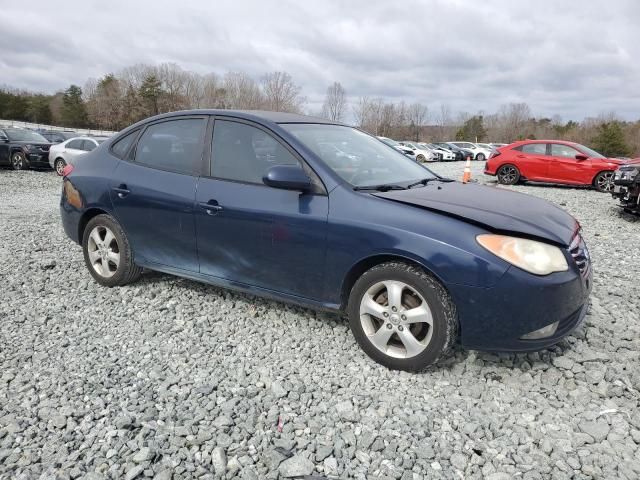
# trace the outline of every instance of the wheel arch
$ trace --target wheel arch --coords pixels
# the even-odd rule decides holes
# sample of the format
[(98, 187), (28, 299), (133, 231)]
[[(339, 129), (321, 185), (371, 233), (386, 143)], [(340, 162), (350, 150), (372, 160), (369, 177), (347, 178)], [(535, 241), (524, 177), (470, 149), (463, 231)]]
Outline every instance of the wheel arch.
[(426, 265), (409, 254), (397, 253), (382, 253), (369, 256), (361, 259), (352, 266), (345, 276), (341, 286), (340, 305), (340, 310), (345, 311), (348, 303), (350, 293), (354, 285), (360, 276), (370, 269), (383, 263), (392, 262), (401, 262), (415, 266), (423, 270), (437, 280), (448, 293), (450, 294), (444, 281), (437, 275)]
[(85, 229), (90, 220), (99, 215), (104, 214), (110, 215), (111, 214), (107, 211), (97, 207), (93, 207), (86, 210), (82, 215), (78, 223), (78, 235), (79, 243), (82, 244), (84, 232)]
[(597, 171), (593, 176), (591, 180), (591, 185), (595, 185), (595, 181), (599, 174), (607, 172), (614, 173), (615, 171), (615, 169), (605, 168), (602, 169)]

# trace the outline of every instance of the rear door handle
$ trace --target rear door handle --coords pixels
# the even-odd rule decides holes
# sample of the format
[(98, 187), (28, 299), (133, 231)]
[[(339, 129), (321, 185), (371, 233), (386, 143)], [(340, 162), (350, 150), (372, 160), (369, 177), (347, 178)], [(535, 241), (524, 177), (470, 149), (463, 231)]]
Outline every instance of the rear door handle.
[(113, 187), (112, 190), (117, 193), (117, 194), (119, 198), (123, 198), (127, 196), (130, 192), (130, 191), (125, 184), (122, 184), (117, 187)]
[(215, 200), (210, 200), (207, 202), (199, 202), (199, 206), (205, 210), (208, 215), (214, 215), (220, 211), (223, 210), (223, 207), (219, 205), (217, 201)]

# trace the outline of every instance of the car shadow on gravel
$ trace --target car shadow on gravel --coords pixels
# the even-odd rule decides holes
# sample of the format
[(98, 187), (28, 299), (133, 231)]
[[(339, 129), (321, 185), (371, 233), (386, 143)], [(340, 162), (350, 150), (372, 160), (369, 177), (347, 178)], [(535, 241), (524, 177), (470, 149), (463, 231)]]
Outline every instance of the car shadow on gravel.
[[(555, 368), (552, 361), (557, 357), (561, 357), (571, 350), (575, 342), (585, 338), (585, 325), (583, 324), (569, 336), (564, 338), (558, 343), (541, 351), (523, 353), (519, 352), (486, 352), (465, 349), (459, 342), (455, 344), (450, 354), (434, 365), (416, 374), (429, 374), (439, 370), (454, 370), (462, 364), (469, 362), (481, 363), (485, 367), (498, 367), (522, 373), (535, 369)], [(320, 321), (333, 321), (343, 324), (348, 329), (348, 320), (342, 314), (317, 310), (258, 296), (151, 270), (144, 270), (143, 274), (135, 285), (140, 287), (156, 285), (164, 283), (171, 283), (190, 290), (217, 296), (229, 301), (242, 301), (255, 306), (259, 304), (270, 309), (279, 309), (307, 317), (314, 317)], [(491, 378), (496, 381), (500, 378)]]

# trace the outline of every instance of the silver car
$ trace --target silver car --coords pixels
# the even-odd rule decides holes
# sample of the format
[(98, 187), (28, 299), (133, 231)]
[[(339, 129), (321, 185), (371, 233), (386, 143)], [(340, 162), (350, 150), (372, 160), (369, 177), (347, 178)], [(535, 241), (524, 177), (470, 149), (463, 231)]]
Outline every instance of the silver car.
[(49, 154), (49, 165), (55, 170), (58, 175), (62, 175), (64, 167), (69, 164), (74, 164), (78, 157), (94, 149), (108, 137), (75, 137), (50, 147)]

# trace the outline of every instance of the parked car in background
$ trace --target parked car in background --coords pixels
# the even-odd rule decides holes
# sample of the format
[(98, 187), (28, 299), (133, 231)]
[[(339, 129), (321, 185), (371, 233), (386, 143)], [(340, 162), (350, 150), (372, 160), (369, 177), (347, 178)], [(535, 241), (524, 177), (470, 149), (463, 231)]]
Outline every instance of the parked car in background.
[(619, 201), (619, 204), (626, 212), (640, 214), (640, 157), (618, 167), (614, 174), (612, 196)]
[(488, 160), (485, 167), (485, 174), (497, 176), (498, 182), (505, 184), (512, 185), (521, 181), (531, 181), (579, 185), (591, 185), (599, 191), (613, 191), (613, 176), (615, 169), (627, 162), (617, 159), (607, 158), (599, 153), (583, 145), (571, 142), (552, 140), (527, 140), (513, 143), (505, 147), (499, 148), (497, 153)]
[(434, 145), (427, 143), (423, 142), (419, 142), (418, 145), (423, 149), (425, 149), (432, 153), (431, 154), (435, 162), (436, 161), (442, 161), (443, 157), (442, 153), (439, 148), (438, 148)]
[(497, 149), (501, 147), (509, 145), (506, 143), (490, 143), (489, 145), (495, 149), (497, 150)]
[(390, 146), (399, 151), (405, 155), (416, 161), (416, 155), (415, 151), (411, 148), (403, 145), (401, 143), (387, 137), (379, 136), (377, 138), (386, 144)]
[(72, 138), (79, 136), (78, 133), (71, 131), (66, 131), (44, 130), (40, 130), (36, 133), (38, 133), (48, 140), (50, 142), (54, 144), (60, 143)]
[(13, 128), (0, 128), (0, 165), (9, 166), (16, 170), (20, 170), (28, 168), (36, 168), (49, 167), (48, 156), (51, 143), (41, 135), (33, 131), (27, 129)]
[(430, 161), (438, 161), (437, 155), (429, 149), (422, 146), (418, 143), (407, 141), (403, 141), (399, 143), (413, 150), (416, 156), (416, 161), (423, 163)]
[(431, 144), (427, 144), (431, 147), (434, 148), (436, 152), (440, 155), (441, 159), (441, 161), (455, 161), (456, 159), (456, 155), (451, 149), (445, 148), (438, 144), (433, 143)]
[(472, 160), (483, 161), (490, 157), (493, 149), (481, 147), (477, 144), (469, 142), (457, 141), (452, 142), (446, 142), (452, 145), (469, 150), (473, 153)]
[(466, 160), (468, 157), (473, 159), (474, 154), (466, 149), (462, 149), (454, 145), (449, 144), (445, 142), (439, 142), (435, 144), (443, 149), (450, 151), (455, 156), (454, 160), (459, 161)]
[(48, 164), (54, 169), (58, 175), (62, 175), (65, 166), (70, 164), (73, 165), (80, 156), (95, 149), (99, 145), (106, 140), (107, 137), (75, 137), (58, 144), (51, 146), (48, 155)]
[[(458, 182), (441, 177), (357, 129), (326, 120), (287, 113), (214, 110), (169, 113), (144, 120), (120, 132), (65, 171), (60, 208), (62, 224), (67, 236), (81, 245), (87, 270), (99, 285), (114, 287), (135, 281), (146, 268), (301, 305), (346, 314), (355, 339), (370, 358), (392, 369), (421, 370), (446, 355), (458, 338), (468, 348), (495, 351), (534, 351), (555, 344), (577, 327), (586, 315), (592, 283), (591, 265), (578, 222), (565, 211), (541, 199), (508, 190)], [(362, 160), (355, 172), (349, 158), (330, 153), (330, 162), (324, 160), (325, 143), (339, 144)], [(269, 163), (256, 150), (256, 145), (273, 144)], [(349, 165), (343, 171), (335, 161), (341, 157)]]

